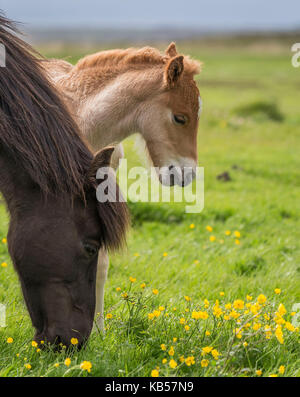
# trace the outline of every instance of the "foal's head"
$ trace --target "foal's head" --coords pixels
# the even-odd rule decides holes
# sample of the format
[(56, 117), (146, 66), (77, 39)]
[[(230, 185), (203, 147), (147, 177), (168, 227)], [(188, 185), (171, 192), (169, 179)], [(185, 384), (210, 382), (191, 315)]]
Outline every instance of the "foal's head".
[(146, 102), (145, 109), (145, 115), (142, 119), (145, 140), (149, 152), (154, 165), (160, 168), (159, 173), (159, 178), (162, 184), (168, 185), (172, 185), (176, 184), (182, 186), (189, 184), (195, 176), (195, 168), (197, 164), (197, 137), (198, 123), (201, 110), (201, 101), (198, 88), (193, 78), (195, 74), (199, 72), (200, 64), (196, 61), (192, 60), (188, 57), (177, 54), (175, 44), (171, 43), (167, 49), (164, 59), (164, 64), (163, 77), (156, 95), (151, 96)]

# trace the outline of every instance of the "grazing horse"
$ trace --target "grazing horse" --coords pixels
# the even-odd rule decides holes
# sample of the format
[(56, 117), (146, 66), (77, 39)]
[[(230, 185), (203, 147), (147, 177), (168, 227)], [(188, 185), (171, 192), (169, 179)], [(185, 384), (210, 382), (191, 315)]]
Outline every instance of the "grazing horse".
[(58, 95), (46, 77), (40, 61), (30, 46), (16, 36), (16, 29), (11, 21), (0, 15), (0, 42), (6, 49), (6, 67), (0, 67), (0, 189), (5, 199), (10, 216), (10, 222), (8, 236), (8, 248), (20, 281), (23, 294), (33, 325), (36, 330), (35, 340), (69, 345), (72, 337), (77, 338), (80, 347), (90, 335), (94, 318), (97, 259), (99, 248), (118, 248), (124, 240), (128, 219), (127, 208), (125, 202), (99, 202), (96, 198), (97, 181), (96, 174), (98, 168), (109, 164), (113, 148), (104, 149), (94, 157), (80, 136), (77, 126)]
[[(149, 47), (134, 49), (104, 51), (84, 57), (75, 66), (63, 60), (52, 59), (43, 64), (54, 84), (64, 95), (67, 105), (75, 116), (82, 132), (94, 149), (98, 150), (108, 144), (120, 142), (133, 133), (139, 132), (145, 141), (148, 152), (154, 165), (159, 171), (158, 175), (161, 183), (167, 185), (177, 184), (184, 187), (194, 178), (197, 161), (197, 139), (198, 121), (201, 110), (201, 101), (194, 77), (200, 70), (200, 63), (177, 53), (175, 44), (171, 43), (163, 55), (156, 49)], [(103, 330), (103, 309), (104, 287), (108, 266), (108, 255), (101, 250), (99, 257), (97, 280), (97, 301), (98, 325)], [(119, 158), (124, 156), (122, 146), (118, 145), (113, 155), (112, 164), (116, 169)]]

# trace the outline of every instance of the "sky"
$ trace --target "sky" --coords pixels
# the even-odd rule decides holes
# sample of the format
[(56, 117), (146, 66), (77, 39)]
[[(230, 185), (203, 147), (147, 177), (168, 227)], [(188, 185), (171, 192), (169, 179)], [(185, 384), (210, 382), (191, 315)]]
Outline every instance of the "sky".
[(111, 27), (116, 28), (152, 28), (159, 27), (194, 28), (202, 30), (286, 30), (300, 27), (300, 0), (169, 0), (52, 0), (48, 1), (38, 0), (0, 0), (0, 7), (6, 14), (10, 18), (23, 22), (31, 28), (53, 28), (57, 27), (74, 28), (80, 27), (99, 28)]

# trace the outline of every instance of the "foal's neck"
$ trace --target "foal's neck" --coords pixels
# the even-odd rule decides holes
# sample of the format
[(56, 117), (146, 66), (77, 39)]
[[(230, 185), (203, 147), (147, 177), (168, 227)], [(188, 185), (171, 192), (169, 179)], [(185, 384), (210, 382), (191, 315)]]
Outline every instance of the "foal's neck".
[[(153, 74), (153, 70), (145, 71), (129, 71), (116, 76), (109, 81), (104, 82), (102, 73), (92, 73), (87, 70), (85, 77), (81, 70), (77, 75), (75, 67), (69, 77), (63, 83), (63, 89), (69, 98), (72, 98), (71, 106), (77, 116), (77, 120), (83, 133), (94, 148), (98, 149), (112, 143), (118, 143), (137, 131), (143, 135), (143, 128), (140, 122), (141, 116), (145, 109), (145, 104), (159, 89), (162, 77), (159, 69)], [(74, 91), (74, 83), (77, 87)]]

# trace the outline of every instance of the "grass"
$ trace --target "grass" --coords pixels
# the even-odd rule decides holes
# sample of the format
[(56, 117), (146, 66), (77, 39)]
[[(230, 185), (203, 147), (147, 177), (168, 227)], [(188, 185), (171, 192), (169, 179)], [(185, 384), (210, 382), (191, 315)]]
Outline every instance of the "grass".
[[(126, 252), (112, 256), (105, 296), (105, 311), (111, 318), (106, 319), (106, 334), (93, 333), (85, 349), (59, 353), (39, 351), (31, 345), (33, 330), (21, 296), (19, 284), (4, 243), (0, 243), (0, 261), (7, 263), (8, 267), (0, 267), (0, 301), (7, 305), (7, 327), (0, 329), (0, 376), (143, 376), (158, 375), (199, 376), (259, 376), (255, 371), (262, 371), (262, 376), (300, 376), (299, 333), (289, 325), (297, 326), (296, 316), (292, 316), (293, 305), (299, 302), (300, 252), (300, 161), (298, 148), (300, 144), (299, 87), (299, 70), (291, 67), (290, 45), (277, 51), (246, 49), (239, 42), (232, 46), (227, 42), (217, 48), (197, 47), (197, 43), (185, 43), (181, 50), (205, 62), (204, 70), (197, 79), (204, 104), (199, 131), (199, 165), (205, 167), (205, 208), (201, 214), (185, 214), (183, 204), (166, 204), (130, 203), (133, 222)], [(133, 148), (133, 139), (128, 139), (125, 145), (130, 164), (140, 164)], [(7, 236), (8, 216), (1, 204), (0, 238)], [(90, 373), (79, 368), (83, 360), (90, 361), (93, 366)], [(208, 312), (208, 319), (192, 318), (192, 312)], [(216, 176), (227, 171), (231, 178), (229, 182), (218, 180)], [(216, 351), (202, 354), (203, 347), (212, 347), (220, 353), (217, 360)], [(262, 294), (268, 299), (257, 306), (257, 298)], [(64, 359), (71, 357), (71, 365), (65, 366)], [(8, 337), (13, 338), (13, 343), (7, 344)], [(280, 288), (280, 295), (274, 292), (275, 288)], [(25, 367), (26, 362), (31, 365), (31, 370)], [(237, 230), (242, 236), (233, 236)], [(194, 317), (207, 315), (194, 313)], [(212, 231), (205, 229), (209, 225)]]

